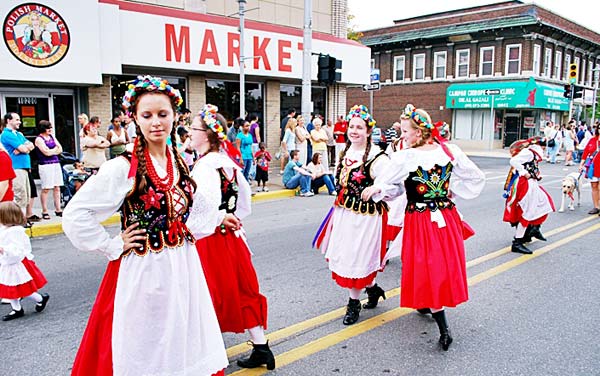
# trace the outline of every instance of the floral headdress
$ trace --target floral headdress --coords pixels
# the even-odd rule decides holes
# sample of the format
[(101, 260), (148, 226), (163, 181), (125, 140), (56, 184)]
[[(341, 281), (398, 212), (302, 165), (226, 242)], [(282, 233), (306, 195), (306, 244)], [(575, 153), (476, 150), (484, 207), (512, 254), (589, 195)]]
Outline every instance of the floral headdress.
[(159, 77), (155, 77), (148, 75), (144, 76), (138, 76), (137, 79), (128, 85), (128, 90), (123, 97), (122, 106), (127, 111), (132, 105), (135, 100), (135, 97), (144, 92), (152, 92), (157, 91), (162, 92), (168, 95), (175, 107), (179, 108), (183, 102), (183, 99), (180, 93), (180, 91), (172, 87), (167, 80), (164, 80)]
[(217, 106), (210, 104), (206, 104), (199, 113), (200, 117), (207, 127), (209, 127), (218, 137), (220, 141), (224, 141), (228, 139), (227, 138), (223, 126), (217, 118), (218, 108)]
[(411, 119), (421, 127), (429, 129), (434, 129), (434, 125), (429, 122), (427, 118), (418, 113), (415, 107), (411, 104), (407, 104), (402, 115), (404, 118)]
[(354, 105), (350, 110), (346, 118), (347, 122), (348, 121), (355, 117), (359, 117), (364, 120), (367, 124), (371, 128), (375, 126), (376, 122), (371, 115), (367, 107), (363, 105)]

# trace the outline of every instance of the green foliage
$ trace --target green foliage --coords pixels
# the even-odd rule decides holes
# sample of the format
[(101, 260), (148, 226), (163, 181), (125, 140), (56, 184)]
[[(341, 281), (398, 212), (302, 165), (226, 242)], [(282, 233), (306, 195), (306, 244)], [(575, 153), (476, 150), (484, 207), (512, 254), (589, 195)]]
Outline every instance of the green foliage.
[(356, 17), (354, 15), (350, 14), (348, 14), (347, 19), (347, 39), (356, 41), (360, 41), (364, 34), (361, 32), (356, 30), (355, 31), (356, 25), (352, 24), (352, 20)]

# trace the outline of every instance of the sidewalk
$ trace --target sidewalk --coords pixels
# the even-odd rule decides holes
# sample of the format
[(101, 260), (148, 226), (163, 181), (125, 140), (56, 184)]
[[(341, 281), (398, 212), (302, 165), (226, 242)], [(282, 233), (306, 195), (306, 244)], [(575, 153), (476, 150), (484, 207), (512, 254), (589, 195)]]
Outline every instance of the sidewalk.
[[(54, 215), (54, 206), (51, 192), (48, 195), (48, 211), (50, 216), (50, 220), (43, 220), (39, 222), (34, 222), (32, 228), (26, 229), (29, 237), (39, 237), (59, 234), (63, 233), (62, 226), (62, 218)], [(252, 196), (252, 202), (256, 202), (274, 200), (292, 197), (296, 194), (296, 190), (285, 189), (281, 181), (281, 176), (274, 172), (269, 173), (269, 180), (267, 186), (270, 192), (258, 192)], [(36, 180), (38, 195), (34, 202), (33, 213), (41, 217), (42, 212), (40, 199), (39, 197), (41, 193), (40, 180)], [(118, 213), (101, 223), (105, 226), (119, 224), (120, 220), (120, 216)], [(252, 182), (252, 191), (256, 193), (256, 183)]]

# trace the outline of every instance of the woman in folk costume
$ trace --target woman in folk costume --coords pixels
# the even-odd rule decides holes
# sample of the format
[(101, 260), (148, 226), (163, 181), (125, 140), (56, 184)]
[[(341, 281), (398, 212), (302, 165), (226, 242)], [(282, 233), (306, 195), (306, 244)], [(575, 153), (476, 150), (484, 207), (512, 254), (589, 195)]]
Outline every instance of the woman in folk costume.
[(539, 137), (534, 137), (529, 139), (516, 141), (510, 147), (511, 157), (510, 162), (511, 167), (505, 185), (505, 193), (506, 203), (503, 217), (504, 221), (509, 223), (517, 229), (512, 243), (511, 252), (530, 254), (533, 252), (524, 245), (534, 237), (542, 241), (546, 240), (540, 229), (541, 224), (546, 220), (548, 214), (556, 210), (551, 197), (539, 183), (542, 178), (538, 165), (543, 159), (542, 143), (545, 142)]
[(464, 239), (473, 233), (464, 223), (450, 198), (451, 194), (467, 199), (473, 199), (479, 195), (485, 184), (485, 176), (471, 160), (455, 145), (447, 145), (425, 111), (408, 105), (405, 110), (401, 124), (403, 136), (410, 147), (392, 155), (391, 162), (383, 173), (376, 178), (374, 185), (363, 192), (362, 198), (377, 201), (396, 197), (402, 192), (406, 192), (408, 202), (404, 218), (402, 256), (401, 307), (421, 309), (420, 313), (431, 313), (438, 325), (440, 333), (439, 342), (444, 350), (448, 349), (452, 341), (445, 314), (444, 307), (454, 307), (468, 300)]
[[(187, 226), (194, 218), (189, 215), (195, 184), (177, 151), (174, 126), (176, 109), (183, 101), (179, 91), (170, 86), (168, 82), (152, 76), (139, 77), (131, 83), (123, 101), (124, 108), (130, 110), (135, 120), (137, 136), (133, 153), (110, 160), (80, 189), (66, 207), (63, 218), (63, 230), (75, 247), (85, 251), (96, 251), (108, 258), (109, 263), (72, 369), (72, 375), (201, 375), (222, 374), (228, 362), (218, 323), (193, 237)], [(100, 222), (121, 210), (122, 232), (112, 239)], [(172, 146), (167, 146), (168, 136)]]
[(251, 213), (251, 188), (240, 167), (228, 153), (240, 153), (226, 138), (226, 121), (215, 106), (207, 104), (193, 120), (191, 127), (192, 140), (190, 146), (201, 155), (192, 172), (192, 177), (197, 184), (191, 216), (201, 218), (189, 227), (197, 240), (196, 244), (222, 332), (242, 333), (248, 329), (253, 345), (253, 350), (249, 358), (236, 362), (240, 367), (254, 368), (265, 364), (268, 370), (275, 369), (275, 360), (265, 337), (264, 331), (267, 326), (267, 299), (260, 293), (257, 276), (251, 260), (252, 253), (249, 249), (241, 220)]
[(375, 308), (380, 297), (385, 298), (384, 290), (375, 283), (375, 278), (378, 272), (384, 270), (386, 252), (387, 205), (382, 202), (375, 203), (371, 200), (361, 200), (361, 193), (366, 187), (370, 186), (388, 162), (388, 157), (377, 148), (372, 148), (371, 132), (375, 122), (365, 106), (357, 105), (352, 107), (347, 117), (348, 125), (346, 148), (340, 155), (340, 162), (337, 167), (336, 176), (336, 186), (337, 196), (333, 206), (321, 226), (313, 242), (313, 246), (322, 250), (328, 262), (329, 268), (332, 272), (332, 277), (339, 286), (348, 289), (349, 300), (343, 321), (344, 325), (352, 325), (358, 320), (361, 307), (359, 297), (362, 289), (366, 288), (369, 301), (362, 306), (367, 309)]

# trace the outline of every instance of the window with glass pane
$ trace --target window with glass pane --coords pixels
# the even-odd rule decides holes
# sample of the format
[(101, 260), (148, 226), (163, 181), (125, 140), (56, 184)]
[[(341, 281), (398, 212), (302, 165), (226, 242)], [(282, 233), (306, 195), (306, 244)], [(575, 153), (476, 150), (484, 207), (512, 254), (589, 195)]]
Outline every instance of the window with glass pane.
[(544, 76), (546, 77), (550, 77), (551, 73), (551, 69), (552, 55), (552, 51), (549, 47), (545, 49), (544, 68)]
[(520, 70), (521, 46), (519, 45), (514, 45), (512, 46), (507, 46), (507, 74), (519, 74)]
[(423, 80), (424, 78), (425, 54), (414, 55), (414, 80)]
[(581, 69), (580, 62), (580, 58), (578, 57), (574, 57), (574, 64), (576, 64), (578, 68), (578, 72), (577, 82), (575, 83), (579, 83), (580, 80), (582, 75), (580, 69)]
[(489, 76), (493, 75), (493, 67), (494, 49), (492, 48), (482, 48), (481, 51), (481, 76)]
[[(122, 99), (125, 93), (128, 89), (128, 85), (134, 81), (137, 77), (137, 75), (122, 75), (118, 76), (111, 76), (112, 113), (115, 114), (122, 110)], [(171, 86), (179, 90), (184, 100), (182, 107), (186, 106), (186, 101), (187, 97), (186, 90), (186, 82), (185, 78), (178, 77), (160, 76), (164, 79), (168, 80)], [(108, 123), (111, 119), (100, 119)]]
[(563, 71), (563, 77), (566, 79), (564, 80), (568, 79), (568, 71), (571, 60), (571, 55), (569, 54), (565, 54), (565, 57)]
[(469, 73), (469, 61), (470, 51), (468, 50), (458, 50), (457, 53), (457, 71), (456, 76), (459, 77), (468, 77)]
[(541, 60), (541, 47), (538, 45), (534, 45), (533, 63), (534, 75), (540, 76)]
[(562, 52), (560, 51), (556, 51), (555, 54), (554, 73), (554, 78), (561, 80), (562, 66)]
[[(282, 119), (287, 115), (287, 110), (294, 107), (299, 114), (301, 108), (301, 86), (295, 85), (288, 85), (280, 84), (280, 115)], [(313, 103), (313, 113), (322, 115), (327, 119), (327, 115), (326, 110), (327, 106), (326, 99), (326, 88), (311, 86), (311, 100)]]
[(439, 52), (435, 53), (435, 74), (434, 78), (437, 79), (444, 79), (446, 76), (446, 52)]
[(405, 77), (405, 57), (403, 56), (399, 56), (394, 58), (394, 65), (395, 63), (394, 72), (395, 72), (394, 81), (403, 81)]

